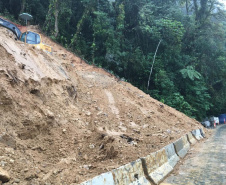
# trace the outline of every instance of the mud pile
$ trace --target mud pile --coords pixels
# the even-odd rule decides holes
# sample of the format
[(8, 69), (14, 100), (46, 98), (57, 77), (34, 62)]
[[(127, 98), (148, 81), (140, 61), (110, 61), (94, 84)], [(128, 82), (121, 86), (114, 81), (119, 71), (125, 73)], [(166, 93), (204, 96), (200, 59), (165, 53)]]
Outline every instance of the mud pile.
[(188, 117), (172, 108), (157, 101), (130, 84), (120, 80), (103, 70), (87, 64), (82, 60), (49, 40), (43, 36), (44, 41), (55, 49), (52, 56), (29, 45), (14, 40), (14, 36), (5, 29), (0, 28), (0, 130), (0, 167), (9, 172), (11, 179), (7, 184), (59, 184), (77, 184), (102, 173), (125, 164), (156, 150), (174, 141), (184, 134), (201, 126), (198, 122)]

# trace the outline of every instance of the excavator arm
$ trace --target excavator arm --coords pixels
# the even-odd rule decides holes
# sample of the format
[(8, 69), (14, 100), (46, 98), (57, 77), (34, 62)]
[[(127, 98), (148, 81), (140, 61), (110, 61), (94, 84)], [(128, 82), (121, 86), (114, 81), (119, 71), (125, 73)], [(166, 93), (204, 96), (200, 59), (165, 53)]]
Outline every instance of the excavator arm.
[(45, 51), (50, 54), (52, 53), (52, 49), (51, 46), (45, 45), (47, 44), (42, 43), (41, 36), (40, 34), (34, 32), (28, 31), (27, 31), (23, 33), (21, 31), (17, 26), (9, 21), (6, 20), (0, 17), (0, 26), (2, 26), (10, 30), (16, 35), (17, 39), (28, 44), (36, 46), (36, 47)]
[(20, 29), (15, 25), (14, 24), (9, 22), (10, 21), (5, 20), (0, 17), (0, 25), (10, 30), (16, 35), (17, 39), (20, 39), (21, 33)]

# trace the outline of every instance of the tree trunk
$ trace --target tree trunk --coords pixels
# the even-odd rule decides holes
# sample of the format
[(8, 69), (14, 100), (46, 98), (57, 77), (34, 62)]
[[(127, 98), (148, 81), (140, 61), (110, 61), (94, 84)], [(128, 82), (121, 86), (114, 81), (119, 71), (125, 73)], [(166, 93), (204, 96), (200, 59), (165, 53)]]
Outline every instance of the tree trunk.
[(195, 11), (196, 19), (197, 21), (198, 19), (198, 7), (197, 0), (193, 0), (194, 4)]
[(80, 33), (85, 20), (89, 14), (90, 12), (89, 7), (85, 9), (83, 14), (81, 18), (78, 22), (76, 28), (77, 28), (76, 32), (73, 37), (69, 46), (70, 47), (75, 44), (76, 40), (77, 42), (77, 38), (78, 38)]
[(161, 42), (162, 42), (162, 39), (161, 39), (158, 44), (155, 52), (153, 61), (152, 66), (150, 72), (148, 81), (147, 90), (149, 89), (149, 86), (152, 72), (155, 60), (157, 52)]
[(26, 0), (22, 0), (21, 4), (21, 8), (20, 13), (23, 13), (25, 8)]
[(186, 14), (188, 15), (189, 14), (188, 1), (189, 0), (186, 0)]
[(57, 37), (59, 32), (58, 23), (59, 8), (59, 4), (58, 0), (55, 0), (54, 4), (55, 10), (54, 14), (55, 20), (55, 37)]
[(207, 4), (208, 0), (201, 0), (200, 5), (201, 3), (201, 7), (199, 13), (200, 20), (203, 21), (204, 18), (207, 12)]

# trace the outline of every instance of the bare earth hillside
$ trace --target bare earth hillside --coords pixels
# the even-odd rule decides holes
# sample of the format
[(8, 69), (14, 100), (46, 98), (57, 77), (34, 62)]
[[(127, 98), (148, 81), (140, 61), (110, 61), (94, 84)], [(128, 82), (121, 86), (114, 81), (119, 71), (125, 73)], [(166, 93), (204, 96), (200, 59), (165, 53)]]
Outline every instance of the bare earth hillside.
[(9, 172), (11, 179), (7, 184), (35, 185), (64, 184), (77, 184), (102, 173), (142, 157), (174, 141), (184, 134), (201, 126), (197, 121), (188, 117), (172, 108), (157, 101), (130, 84), (119, 80), (103, 70), (87, 64), (79, 58), (44, 37), (44, 41), (55, 49), (52, 56), (29, 45), (14, 40), (14, 36), (5, 29), (0, 27), (0, 167)]

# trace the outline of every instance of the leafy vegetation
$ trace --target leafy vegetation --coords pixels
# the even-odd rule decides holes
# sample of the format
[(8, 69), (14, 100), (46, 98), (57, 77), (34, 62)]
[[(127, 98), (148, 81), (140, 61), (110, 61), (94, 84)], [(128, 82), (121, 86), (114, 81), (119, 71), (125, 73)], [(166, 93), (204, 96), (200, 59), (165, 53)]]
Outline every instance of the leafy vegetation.
[[(181, 111), (190, 116), (198, 119), (202, 119), (207, 115), (216, 115), (226, 112), (226, 23), (226, 15), (225, 10), (219, 0), (138, 0), (28, 0), (0, 0), (0, 14), (16, 19), (18, 19), (18, 15), (23, 11), (34, 15), (33, 24), (39, 24), (43, 31), (53, 39), (82, 56), (92, 64), (108, 69), (121, 78), (123, 78), (130, 82), (155, 98)], [(161, 40), (156, 57), (148, 90), (147, 85), (150, 71), (156, 48), (160, 40)]]

